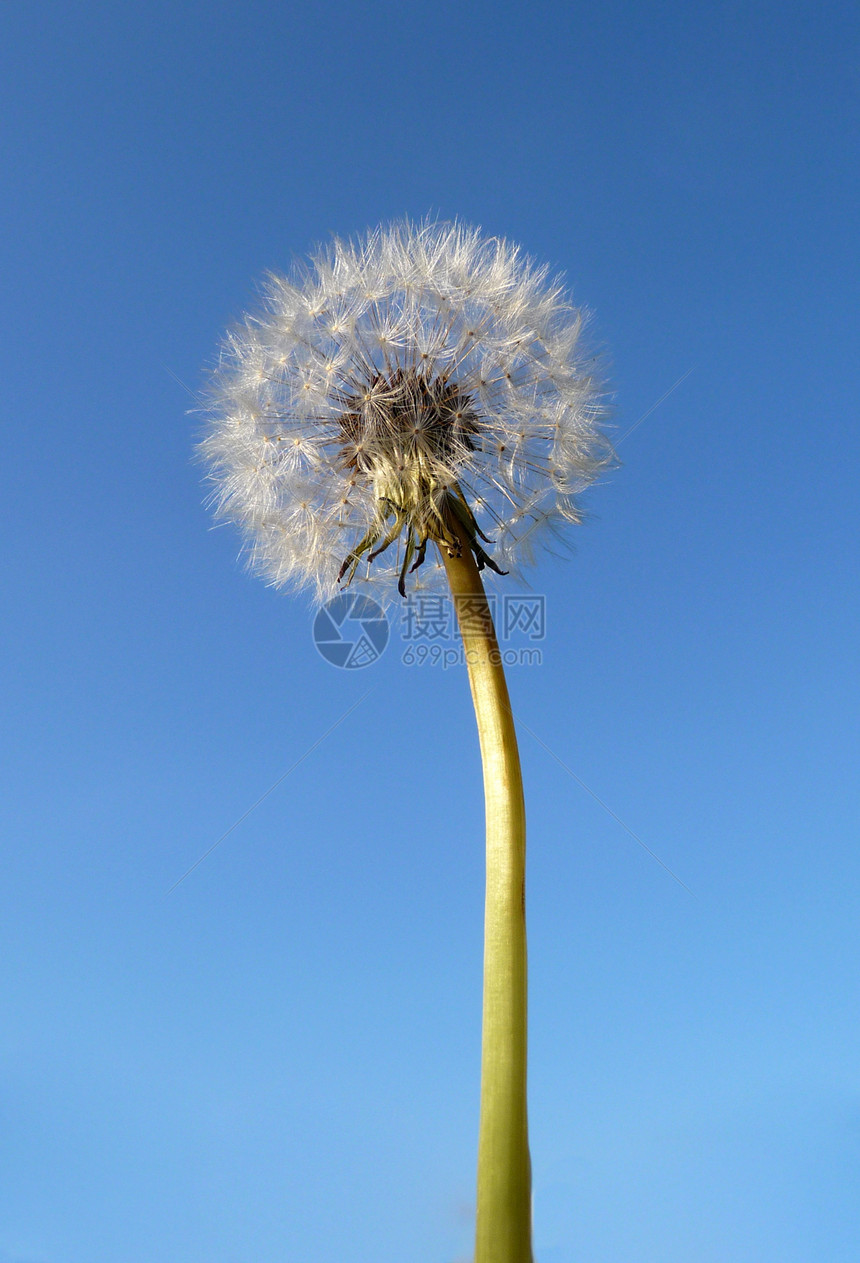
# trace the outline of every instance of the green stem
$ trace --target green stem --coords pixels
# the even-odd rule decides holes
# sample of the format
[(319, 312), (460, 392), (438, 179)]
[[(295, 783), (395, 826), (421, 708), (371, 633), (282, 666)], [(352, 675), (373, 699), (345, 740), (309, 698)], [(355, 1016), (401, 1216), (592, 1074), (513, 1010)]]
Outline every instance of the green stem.
[(478, 567), (469, 547), (463, 547), (461, 557), (449, 557), (444, 546), (441, 550), (461, 630), (477, 722), (483, 766), (486, 816), (486, 882), (481, 1092), (478, 1165), (475, 1263), (532, 1263), (531, 1234), (531, 1169), (528, 1142), (526, 1087), (527, 1035), (527, 972), (525, 918), (525, 811), (518, 747), (499, 648)]

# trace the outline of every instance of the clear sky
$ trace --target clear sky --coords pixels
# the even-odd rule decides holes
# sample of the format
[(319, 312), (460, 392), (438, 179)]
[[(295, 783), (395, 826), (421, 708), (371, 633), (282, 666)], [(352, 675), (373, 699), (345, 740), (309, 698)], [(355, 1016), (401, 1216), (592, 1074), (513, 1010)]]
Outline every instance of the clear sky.
[[(858, 16), (849, 3), (369, 4), (6, 2), (0, 22), (3, 476), (3, 685), (0, 924), (0, 1263), (460, 1263), (469, 1258), (477, 1130), (483, 815), (476, 739), (463, 670), (403, 665), (398, 630), (375, 666), (338, 671), (315, 652), (308, 601), (273, 591), (242, 569), (232, 529), (211, 530), (193, 450), (198, 419), (188, 415), (224, 328), (256, 299), (258, 280), (324, 239), (403, 214), (457, 216), (514, 239), (565, 273), (610, 367), (621, 469), (590, 491), (572, 559), (546, 557), (530, 576), (548, 611), (542, 664), (512, 670), (530, 816), (531, 1102), (537, 1263), (854, 1263), (860, 1229), (857, 469)], [(170, 894), (170, 887), (303, 755), (303, 762)]]

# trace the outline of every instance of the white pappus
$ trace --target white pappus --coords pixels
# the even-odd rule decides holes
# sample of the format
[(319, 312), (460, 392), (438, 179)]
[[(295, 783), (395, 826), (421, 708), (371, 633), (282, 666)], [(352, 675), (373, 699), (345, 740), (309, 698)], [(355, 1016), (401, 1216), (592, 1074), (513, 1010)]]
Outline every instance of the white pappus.
[(200, 449), (214, 487), (212, 499), (220, 516), (235, 521), (243, 531), (252, 565), (275, 584), (310, 585), (322, 601), (347, 582), (382, 584), (382, 599), (409, 584), (445, 583), (443, 570), (428, 546), (473, 551), (479, 567), (504, 573), (531, 559), (534, 543), (548, 527), (581, 519), (576, 497), (614, 457), (600, 426), (606, 416), (601, 385), (579, 347), (584, 313), (570, 304), (562, 285), (508, 242), (458, 223), (400, 221), (351, 241), (333, 240), (291, 277), (268, 276), (261, 309), (227, 335), (209, 393), (206, 430)]

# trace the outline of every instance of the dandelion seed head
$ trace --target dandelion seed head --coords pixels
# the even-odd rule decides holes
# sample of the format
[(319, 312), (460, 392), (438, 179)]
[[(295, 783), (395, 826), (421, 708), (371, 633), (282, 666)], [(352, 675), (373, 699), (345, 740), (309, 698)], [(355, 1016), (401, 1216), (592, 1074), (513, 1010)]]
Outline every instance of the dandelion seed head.
[[(602, 429), (605, 413), (601, 386), (579, 348), (584, 314), (569, 303), (562, 286), (512, 244), (460, 224), (403, 221), (351, 241), (335, 240), (292, 277), (268, 276), (262, 306), (225, 337), (210, 393), (202, 450), (218, 514), (240, 525), (251, 563), (275, 585), (310, 586), (321, 601), (335, 593), (339, 582), (372, 583), (387, 597), (423, 562), (428, 544), (455, 551), (471, 547), (480, 566), (503, 572), (531, 562), (540, 537), (582, 517), (576, 498), (613, 459)], [(408, 581), (427, 588), (443, 573), (428, 554), (426, 567)]]

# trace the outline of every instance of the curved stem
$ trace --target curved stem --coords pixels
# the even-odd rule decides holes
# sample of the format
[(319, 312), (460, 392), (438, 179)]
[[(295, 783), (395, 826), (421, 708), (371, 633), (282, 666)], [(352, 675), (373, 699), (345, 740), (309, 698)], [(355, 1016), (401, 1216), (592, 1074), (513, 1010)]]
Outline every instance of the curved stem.
[(486, 815), (486, 883), (481, 1087), (475, 1263), (531, 1263), (531, 1170), (528, 1143), (526, 1087), (527, 1035), (527, 974), (525, 916), (525, 811), (519, 755), (501, 656), (478, 567), (470, 549), (464, 545), (461, 557), (451, 557), (441, 548), (461, 630), (477, 722), (483, 766)]

